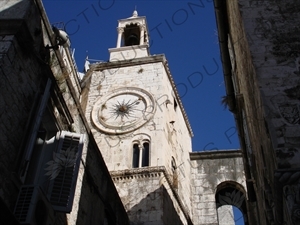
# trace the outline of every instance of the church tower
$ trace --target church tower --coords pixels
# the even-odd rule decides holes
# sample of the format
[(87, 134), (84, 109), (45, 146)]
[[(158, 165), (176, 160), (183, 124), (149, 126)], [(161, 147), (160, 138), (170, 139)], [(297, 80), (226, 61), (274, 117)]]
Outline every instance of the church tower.
[(169, 69), (167, 61), (164, 55), (149, 55), (149, 36), (146, 18), (138, 15), (136, 10), (131, 17), (119, 20), (117, 29), (118, 33), (116, 48), (109, 48), (110, 57), (108, 62), (91, 64), (83, 80), (84, 87), (81, 100), (84, 111), (94, 137), (113, 179), (126, 210), (132, 223), (148, 225), (192, 224), (190, 217), (191, 207), (190, 165), (189, 154), (192, 150), (191, 143), (192, 131)]

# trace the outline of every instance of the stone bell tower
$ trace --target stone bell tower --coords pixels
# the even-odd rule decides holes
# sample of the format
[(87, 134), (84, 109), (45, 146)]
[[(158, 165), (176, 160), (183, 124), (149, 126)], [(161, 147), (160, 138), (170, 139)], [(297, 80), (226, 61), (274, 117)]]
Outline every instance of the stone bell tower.
[(190, 182), (190, 171), (189, 154), (192, 150), (191, 143), (192, 131), (169, 69), (167, 61), (164, 55), (158, 55), (150, 56), (149, 51), (149, 36), (146, 18), (138, 15), (137, 11), (134, 11), (132, 17), (118, 21), (118, 35), (116, 48), (109, 48), (110, 57), (108, 62), (91, 64), (83, 80), (84, 88), (82, 95), (82, 103), (87, 119), (90, 124), (92, 132), (114, 181), (132, 224), (166, 225), (173, 224), (192, 224), (190, 217), (191, 205), (190, 195), (191, 191)]
[(118, 28), (117, 26), (118, 35), (116, 48), (109, 49), (110, 55), (110, 61), (123, 60), (132, 58), (136, 58), (149, 56), (149, 40), (148, 29), (146, 21), (146, 17), (139, 17), (137, 11), (135, 10), (132, 16), (126, 19), (122, 19), (118, 21)]

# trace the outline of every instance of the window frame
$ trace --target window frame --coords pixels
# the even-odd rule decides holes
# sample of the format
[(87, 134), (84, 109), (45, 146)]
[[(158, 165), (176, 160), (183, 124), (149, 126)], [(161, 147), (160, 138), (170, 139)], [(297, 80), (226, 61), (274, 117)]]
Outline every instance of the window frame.
[[(132, 142), (131, 149), (132, 164), (131, 165), (132, 168), (138, 168), (149, 167), (150, 165), (151, 160), (150, 159), (151, 147), (151, 143), (149, 139), (139, 139), (141, 140), (136, 140)], [(138, 147), (138, 156), (136, 159), (136, 154), (137, 148), (133, 147), (136, 146)], [(148, 148), (145, 148), (146, 143), (148, 146)]]

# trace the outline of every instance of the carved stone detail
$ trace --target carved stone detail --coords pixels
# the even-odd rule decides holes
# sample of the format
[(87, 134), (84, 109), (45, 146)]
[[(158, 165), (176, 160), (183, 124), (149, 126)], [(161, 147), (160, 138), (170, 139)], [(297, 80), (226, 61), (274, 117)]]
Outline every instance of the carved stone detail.
[(294, 225), (298, 225), (300, 222), (300, 184), (298, 179), (298, 184), (292, 185), (286, 185), (283, 189), (287, 212), (285, 213), (288, 215), (286, 216), (291, 218), (292, 222)]
[(285, 103), (285, 104), (278, 105), (279, 111), (281, 115), (285, 122), (289, 125), (295, 125), (300, 123), (300, 113), (298, 104), (289, 104)]
[(275, 177), (281, 185), (289, 185), (294, 184), (298, 182), (299, 184), (300, 178), (300, 170), (298, 169), (284, 169), (280, 170), (280, 169), (275, 171)]
[(124, 32), (124, 28), (122, 27), (117, 27), (118, 34), (119, 33), (123, 33)]
[(279, 170), (280, 169), (297, 168), (300, 158), (300, 152), (298, 148), (294, 148), (292, 147), (290, 148), (280, 148), (276, 150), (276, 157)]

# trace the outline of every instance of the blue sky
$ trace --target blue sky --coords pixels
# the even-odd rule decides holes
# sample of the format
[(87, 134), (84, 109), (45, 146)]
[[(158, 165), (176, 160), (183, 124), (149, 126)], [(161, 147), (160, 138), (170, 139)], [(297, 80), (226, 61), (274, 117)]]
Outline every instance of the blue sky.
[(233, 115), (221, 105), (221, 97), (225, 95), (225, 90), (223, 78), (213, 4), (212, 0), (167, 1), (149, 0), (130, 1), (124, 0), (99, 0), (95, 1), (83, 0), (79, 1), (71, 0), (42, 0), (51, 24), (64, 21), (71, 40), (71, 47), (75, 49), (75, 56), (78, 68), (82, 70), (86, 56), (92, 59), (107, 61), (109, 57), (108, 48), (116, 48), (117, 36), (117, 20), (130, 17), (136, 6), (139, 16), (146, 16), (150, 35), (151, 45), (150, 54), (165, 54), (168, 61), (171, 73), (175, 81), (194, 133), (193, 142), (193, 151), (217, 149), (238, 149), (239, 145)]

